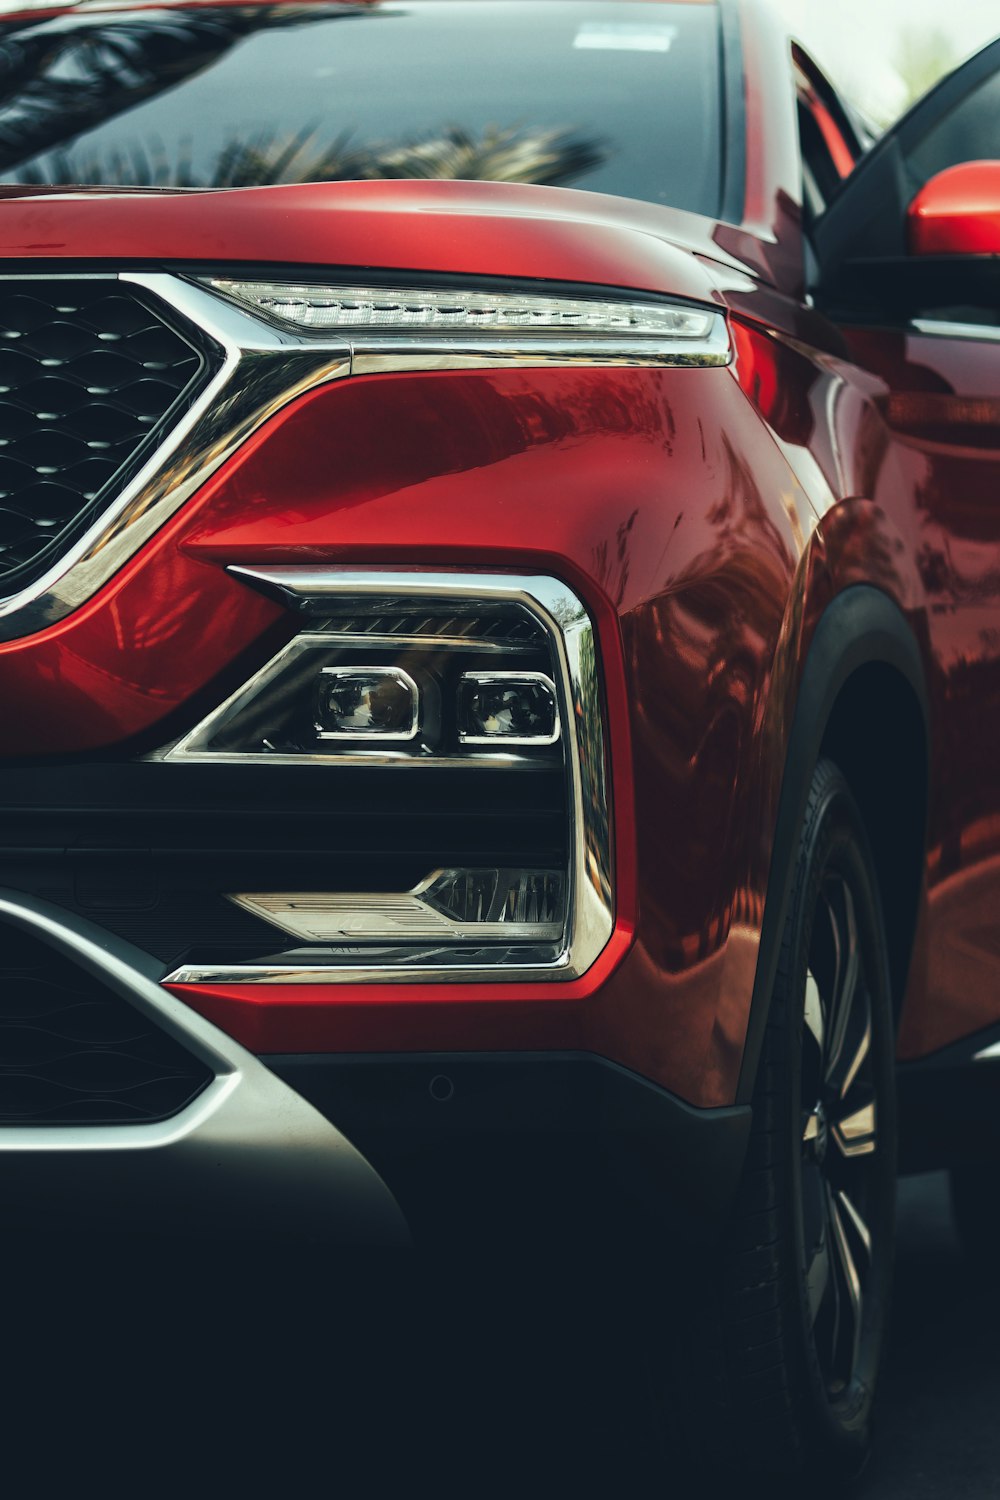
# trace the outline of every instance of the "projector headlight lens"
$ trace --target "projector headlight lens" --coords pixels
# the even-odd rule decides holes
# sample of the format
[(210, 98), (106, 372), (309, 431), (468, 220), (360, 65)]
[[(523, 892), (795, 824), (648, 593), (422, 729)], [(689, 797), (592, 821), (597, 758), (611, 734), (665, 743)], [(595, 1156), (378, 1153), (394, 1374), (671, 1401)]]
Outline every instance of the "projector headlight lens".
[(267, 667), (224, 704), (199, 736), (198, 753), (310, 759), (411, 762), (530, 760), (552, 767), (560, 761), (561, 711), (552, 644), (528, 615), (459, 613), (448, 617), (426, 612), (385, 613), (385, 605), (373, 616), (360, 608), (341, 618), (317, 619), (283, 648)]
[(462, 674), (459, 685), (458, 718), (460, 743), (468, 745), (494, 746), (499, 744), (524, 746), (554, 744), (559, 734), (558, 704), (554, 683), (544, 673), (474, 672)]
[(362, 737), (383, 740), (411, 740), (417, 735), (419, 726), (419, 695), (416, 683), (406, 672), (398, 668), (369, 668), (363, 670), (328, 666), (321, 669), (317, 700), (316, 729), (320, 740), (342, 740)]

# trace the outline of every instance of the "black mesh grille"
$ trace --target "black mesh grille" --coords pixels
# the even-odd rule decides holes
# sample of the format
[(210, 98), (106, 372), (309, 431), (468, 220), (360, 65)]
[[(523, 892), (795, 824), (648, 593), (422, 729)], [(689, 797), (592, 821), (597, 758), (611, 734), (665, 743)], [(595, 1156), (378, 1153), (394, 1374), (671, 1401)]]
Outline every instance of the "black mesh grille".
[(175, 1115), (208, 1084), (210, 1070), (122, 998), (38, 940), (9, 927), (0, 936), (0, 1125), (62, 1125), (147, 1123)]
[(126, 284), (111, 280), (0, 280), (0, 585), (7, 591), (24, 585), (65, 547), (106, 500), (127, 481), (177, 407), (197, 384), (204, 362), (201, 354)]

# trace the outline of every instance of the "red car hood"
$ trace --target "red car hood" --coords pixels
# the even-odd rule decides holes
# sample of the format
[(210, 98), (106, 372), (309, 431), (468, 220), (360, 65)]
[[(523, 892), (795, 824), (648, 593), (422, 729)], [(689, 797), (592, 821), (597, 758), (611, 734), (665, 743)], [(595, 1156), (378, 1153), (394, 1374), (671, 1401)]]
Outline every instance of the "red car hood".
[(713, 223), (690, 214), (575, 190), (507, 184), (403, 180), (279, 186), (221, 191), (0, 188), (0, 257), (86, 260), (290, 264), (536, 278), (650, 290), (703, 300), (713, 299), (713, 282), (696, 255), (726, 260), (712, 241)]

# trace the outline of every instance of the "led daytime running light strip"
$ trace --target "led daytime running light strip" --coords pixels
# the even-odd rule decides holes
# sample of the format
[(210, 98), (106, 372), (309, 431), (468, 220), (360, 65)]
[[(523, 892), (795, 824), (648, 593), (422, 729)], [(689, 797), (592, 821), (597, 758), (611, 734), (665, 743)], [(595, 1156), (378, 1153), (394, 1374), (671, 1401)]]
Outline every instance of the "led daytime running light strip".
[(567, 336), (588, 334), (633, 340), (705, 341), (722, 321), (720, 315), (710, 310), (660, 303), (505, 292), (323, 285), (251, 281), (211, 278), (207, 283), (212, 289), (256, 313), (289, 327), (323, 333), (423, 333), (468, 335), (476, 332)]

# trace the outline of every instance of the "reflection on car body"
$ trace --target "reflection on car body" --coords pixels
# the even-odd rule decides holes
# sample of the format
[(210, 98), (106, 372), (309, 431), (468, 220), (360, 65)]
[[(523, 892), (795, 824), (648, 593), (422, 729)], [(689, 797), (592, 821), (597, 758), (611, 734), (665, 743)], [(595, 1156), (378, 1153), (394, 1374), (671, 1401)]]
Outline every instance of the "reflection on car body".
[(803, 1475), (853, 1472), (864, 1458), (884, 1331), (896, 1166), (951, 1165), (971, 1248), (992, 1234), (980, 1164), (995, 1161), (1000, 879), (1000, 526), (998, 519), (1000, 167), (989, 161), (1000, 42), (970, 60), (877, 142), (756, 0), (395, 0), (391, 3), (216, 4), (81, 4), (8, 13), (0, 28), (0, 488), (3, 1011), (0, 1015), (0, 1177), (31, 1218), (76, 1215), (101, 1228), (138, 1217), (380, 1244), (457, 1234), (520, 1209), (566, 1225), (583, 1197), (627, 1249), (654, 1232), (697, 1247), (687, 1301), (721, 1330), (711, 1377), (691, 1395), (720, 1462)]

